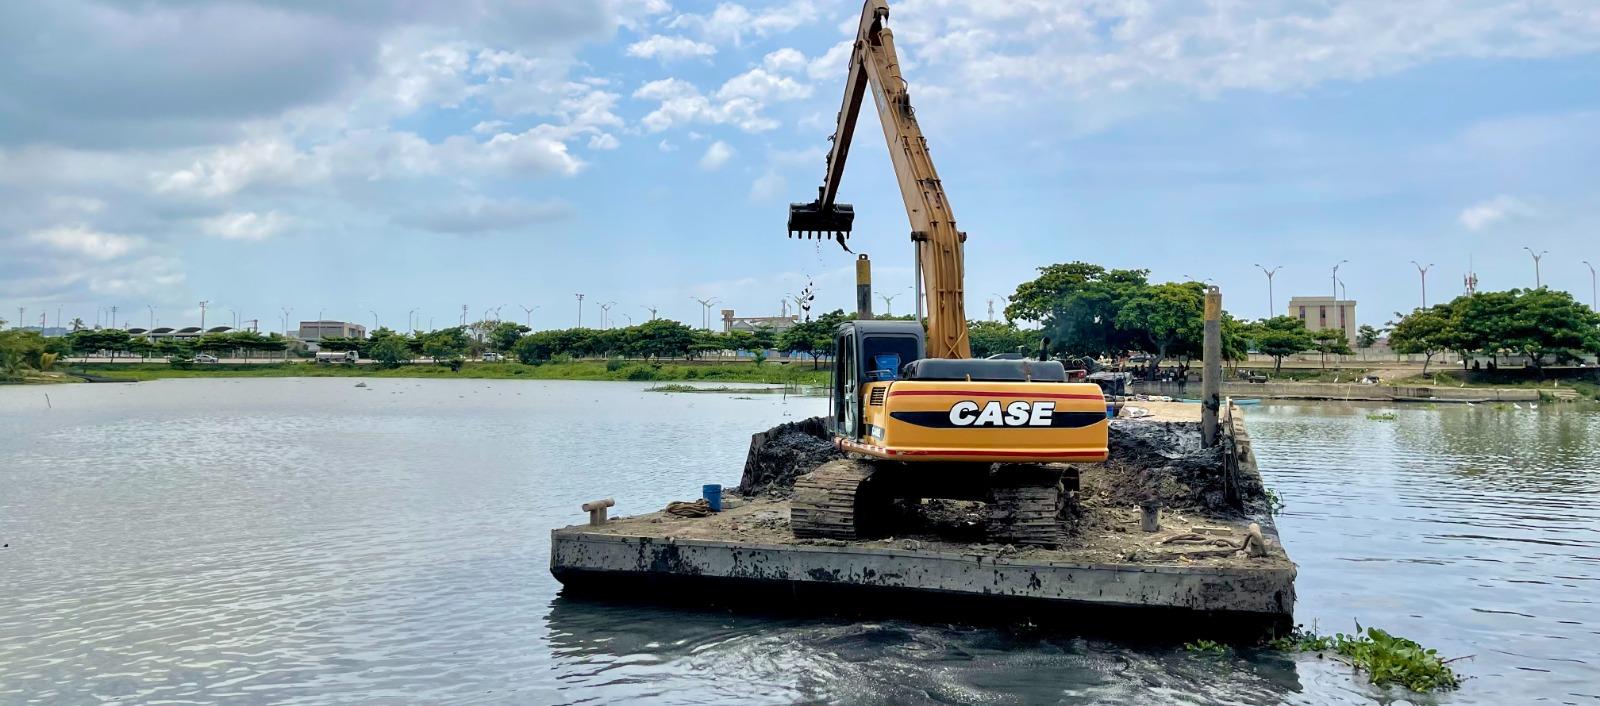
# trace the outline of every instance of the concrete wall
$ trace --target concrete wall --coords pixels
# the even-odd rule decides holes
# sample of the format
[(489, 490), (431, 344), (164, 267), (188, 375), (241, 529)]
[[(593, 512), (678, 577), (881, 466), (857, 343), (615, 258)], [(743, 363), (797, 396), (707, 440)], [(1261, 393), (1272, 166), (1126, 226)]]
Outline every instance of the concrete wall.
[[(1368, 401), (1392, 401), (1398, 397), (1423, 398), (1435, 398), (1451, 400), (1538, 401), (1538, 390), (1523, 388), (1477, 388), (1365, 385), (1353, 383), (1307, 383), (1285, 382), (1252, 383), (1228, 381), (1221, 384), (1221, 393), (1226, 396), (1245, 398), (1306, 399)], [(1196, 382), (1186, 386), (1168, 383), (1141, 383), (1134, 383), (1133, 390), (1139, 393), (1197, 399), (1200, 395), (1200, 386)]]

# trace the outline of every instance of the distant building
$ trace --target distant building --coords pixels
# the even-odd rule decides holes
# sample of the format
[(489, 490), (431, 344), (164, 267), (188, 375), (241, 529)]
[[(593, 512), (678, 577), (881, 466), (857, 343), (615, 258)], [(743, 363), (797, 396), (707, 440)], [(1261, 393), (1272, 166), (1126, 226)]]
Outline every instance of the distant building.
[(325, 338), (366, 338), (366, 328), (360, 324), (338, 321), (323, 320), (321, 321), (300, 321), (297, 337), (301, 340), (310, 343), (316, 343)]
[(775, 334), (795, 325), (799, 320), (798, 316), (737, 317), (733, 309), (723, 309), (721, 313), (725, 333), (736, 331), (752, 332), (763, 327), (771, 329)]
[(1313, 331), (1330, 328), (1343, 330), (1349, 343), (1353, 348), (1357, 337), (1356, 310), (1356, 300), (1338, 300), (1330, 296), (1291, 297), (1287, 314), (1301, 321), (1306, 328)]

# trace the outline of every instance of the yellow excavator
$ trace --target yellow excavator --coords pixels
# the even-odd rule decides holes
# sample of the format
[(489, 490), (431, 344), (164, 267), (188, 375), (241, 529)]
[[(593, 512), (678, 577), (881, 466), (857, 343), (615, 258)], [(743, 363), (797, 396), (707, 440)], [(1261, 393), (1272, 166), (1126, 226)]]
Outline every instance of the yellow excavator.
[(986, 529), (990, 541), (1050, 546), (1058, 541), (1057, 516), (1065, 487), (1073, 483), (1063, 462), (1103, 462), (1108, 454), (1108, 422), (1104, 397), (1098, 385), (1068, 382), (1064, 365), (1055, 361), (971, 359), (963, 293), (963, 248), (968, 235), (959, 231), (914, 113), (896, 54), (885, 0), (866, 0), (851, 56), (843, 101), (817, 201), (790, 205), (789, 236), (832, 238), (844, 246), (853, 226), (854, 209), (835, 201), (862, 102), (870, 86), (909, 219), (929, 309), (926, 332), (920, 322), (859, 320), (843, 324), (836, 331), (828, 428), (835, 444), (849, 457), (828, 463), (797, 479), (790, 521), (796, 537), (854, 539), (887, 532), (897, 502), (934, 498), (982, 500), (988, 509)]

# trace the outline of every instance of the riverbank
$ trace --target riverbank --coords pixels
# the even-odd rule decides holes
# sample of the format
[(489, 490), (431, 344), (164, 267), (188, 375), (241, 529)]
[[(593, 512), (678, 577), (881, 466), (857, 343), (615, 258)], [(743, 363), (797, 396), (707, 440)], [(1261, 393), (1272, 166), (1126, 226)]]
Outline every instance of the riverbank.
[(74, 365), (68, 370), (107, 379), (140, 381), (177, 378), (342, 377), (376, 378), (589, 380), (686, 382), (701, 381), (805, 385), (825, 385), (829, 376), (827, 370), (812, 370), (808, 364), (797, 366), (767, 363), (759, 366), (750, 362), (718, 363), (673, 363), (659, 364), (629, 361), (575, 361), (528, 365), (516, 362), (482, 363), (468, 361), (455, 370), (446, 365), (415, 363), (387, 369), (374, 364), (332, 365), (296, 362), (238, 365), (214, 364), (175, 368), (166, 363), (131, 363)]

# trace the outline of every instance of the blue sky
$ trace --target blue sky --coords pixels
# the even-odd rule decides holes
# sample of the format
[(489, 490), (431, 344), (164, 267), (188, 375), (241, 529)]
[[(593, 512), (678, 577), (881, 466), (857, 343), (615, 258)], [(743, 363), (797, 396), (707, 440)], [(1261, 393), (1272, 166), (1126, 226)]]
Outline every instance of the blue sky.
[[(595, 325), (606, 301), (618, 325), (660, 314), (698, 323), (700, 296), (747, 315), (775, 315), (784, 297), (814, 282), (821, 309), (852, 306), (852, 258), (833, 245), (785, 239), (786, 203), (813, 198), (842, 86), (856, 3), (789, 0), (773, 3), (610, 2), (320, 3), (91, 2), (75, 0), (0, 7), (0, 318), (84, 317), (114, 305), (132, 323), (194, 324), (200, 299), (211, 301), (207, 322), (260, 318), (263, 330), (319, 315), (403, 328), (412, 314), (437, 327), (491, 309), (542, 328), (576, 324), (575, 292), (585, 293), (584, 324)], [(892, 8), (910, 91), (967, 244), (968, 314), (974, 318), (1044, 264), (1074, 260), (1151, 269), (1154, 280), (1209, 279), (1223, 287), (1226, 308), (1250, 319), (1267, 314), (1267, 287), (1254, 262), (1276, 267), (1279, 309), (1294, 295), (1329, 293), (1334, 262), (1363, 323), (1379, 324), (1419, 303), (1416, 261), (1429, 265), (1429, 301), (1457, 295), (1470, 258), (1487, 290), (1532, 285), (1534, 267), (1523, 246), (1544, 252), (1543, 281), (1590, 300), (1588, 261), (1600, 256), (1600, 6), (1587, 0), (1382, 3), (905, 0)], [(874, 256), (878, 288), (901, 314), (912, 309), (909, 229), (870, 105), (841, 192), (859, 213), (853, 247)]]

